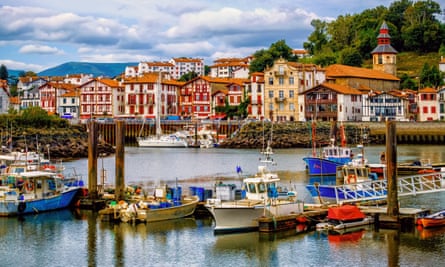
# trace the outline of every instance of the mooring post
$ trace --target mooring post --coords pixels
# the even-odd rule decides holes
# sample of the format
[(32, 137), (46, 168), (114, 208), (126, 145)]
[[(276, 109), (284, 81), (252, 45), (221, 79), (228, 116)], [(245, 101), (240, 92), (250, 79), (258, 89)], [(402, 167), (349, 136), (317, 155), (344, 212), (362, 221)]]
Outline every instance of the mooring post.
[(116, 162), (115, 163), (116, 167), (115, 174), (115, 200), (121, 200), (125, 198), (124, 192), (125, 188), (124, 173), (124, 169), (125, 147), (125, 121), (116, 121), (116, 145), (115, 158)]
[(98, 199), (97, 180), (97, 167), (98, 145), (98, 125), (93, 119), (88, 122), (88, 152), (88, 189), (89, 195), (91, 199)]
[(387, 215), (398, 221), (399, 213), (398, 199), (397, 182), (397, 148), (396, 125), (396, 121), (386, 121), (386, 151), (387, 173), (387, 193)]

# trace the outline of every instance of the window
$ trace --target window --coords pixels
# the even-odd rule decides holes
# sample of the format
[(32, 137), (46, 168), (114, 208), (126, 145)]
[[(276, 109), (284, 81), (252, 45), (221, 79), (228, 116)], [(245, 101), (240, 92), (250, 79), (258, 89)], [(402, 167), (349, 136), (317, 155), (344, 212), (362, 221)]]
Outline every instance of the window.
[(294, 85), (294, 77), (289, 77), (289, 85)]
[(291, 111), (295, 111), (295, 108), (294, 103), (289, 103), (289, 110)]
[(283, 90), (279, 90), (279, 97), (280, 99), (284, 99), (284, 91)]
[(289, 98), (294, 98), (294, 90), (289, 90)]
[(284, 83), (284, 78), (283, 77), (279, 77), (279, 85), (283, 85)]
[(273, 98), (274, 96), (274, 91), (273, 90), (269, 90), (269, 98)]
[(269, 77), (269, 85), (273, 85), (273, 77)]

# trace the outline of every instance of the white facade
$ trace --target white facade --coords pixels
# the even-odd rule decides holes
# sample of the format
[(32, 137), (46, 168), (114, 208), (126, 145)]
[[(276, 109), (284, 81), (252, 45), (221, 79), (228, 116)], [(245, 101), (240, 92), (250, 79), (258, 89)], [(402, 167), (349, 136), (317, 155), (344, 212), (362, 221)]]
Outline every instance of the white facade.
[(245, 89), (247, 93), (248, 97), (250, 97), (250, 103), (248, 112), (250, 118), (260, 119), (264, 118), (264, 75), (261, 73), (253, 73), (250, 78), (250, 82), (245, 84)]
[(444, 121), (445, 119), (445, 87), (439, 89), (437, 94), (438, 96), (438, 109), (439, 107), (438, 114), (438, 119), (442, 121)]
[(362, 121), (362, 107), (363, 95), (361, 95), (337, 94), (337, 102), (338, 108), (337, 117), (337, 121)]
[(439, 103), (437, 100), (437, 91), (434, 89), (430, 88), (426, 88), (421, 90), (420, 90), (417, 96), (418, 115), (417, 120), (420, 121), (434, 121), (439, 119)]
[(71, 84), (80, 85), (85, 83), (93, 79), (93, 75), (79, 74), (75, 74), (71, 75), (66, 75), (63, 80), (64, 83)]
[(187, 58), (172, 58), (169, 62), (174, 66), (173, 69), (170, 73), (172, 78), (175, 79), (179, 79), (181, 76), (190, 72), (194, 72), (199, 76), (204, 76), (205, 72), (205, 68), (204, 61), (203, 59)]
[(363, 95), (363, 114), (362, 121), (381, 121), (390, 120), (403, 121), (407, 120), (405, 107), (407, 106), (407, 99), (403, 97), (394, 95), (387, 92), (383, 92), (379, 94), (367, 94)]

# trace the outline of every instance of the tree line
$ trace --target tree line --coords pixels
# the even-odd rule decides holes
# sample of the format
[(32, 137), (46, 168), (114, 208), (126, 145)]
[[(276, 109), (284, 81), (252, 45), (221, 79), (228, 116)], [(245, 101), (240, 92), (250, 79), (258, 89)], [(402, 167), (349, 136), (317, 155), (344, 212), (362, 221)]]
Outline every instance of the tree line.
[[(391, 45), (399, 52), (414, 52), (418, 54), (423, 54), (433, 52), (437, 53), (441, 56), (445, 56), (445, 24), (441, 22), (440, 18), (445, 15), (439, 4), (431, 0), (423, 1), (400, 0), (392, 3), (389, 7), (381, 6), (365, 10), (358, 14), (339, 15), (336, 20), (328, 21), (317, 19), (312, 20), (311, 24), (314, 29), (303, 46), (312, 57), (302, 60), (306, 63), (312, 63), (324, 67), (334, 64), (340, 64), (361, 67), (366, 60), (371, 58), (371, 52), (377, 45), (377, 37), (383, 21), (387, 24), (391, 38)], [(292, 50), (283, 39), (271, 45), (269, 49), (263, 49), (255, 52), (250, 67), (250, 72), (262, 71), (268, 66), (272, 66), (275, 59), (282, 57), (290, 61), (299, 61), (297, 57), (292, 54)], [(401, 89), (418, 89), (425, 86), (437, 88), (443, 85), (444, 73), (440, 72), (437, 65), (425, 63), (420, 71), (418, 80), (405, 74), (401, 75)]]

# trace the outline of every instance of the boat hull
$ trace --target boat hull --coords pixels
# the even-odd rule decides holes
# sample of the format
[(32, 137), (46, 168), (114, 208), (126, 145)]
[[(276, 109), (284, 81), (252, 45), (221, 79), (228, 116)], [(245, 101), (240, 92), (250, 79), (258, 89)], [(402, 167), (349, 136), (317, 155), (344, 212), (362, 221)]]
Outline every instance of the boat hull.
[(425, 228), (438, 227), (445, 226), (445, 217), (444, 219), (426, 218), (420, 218), (419, 220), (421, 225)]
[(199, 200), (199, 198), (194, 198), (193, 200), (183, 204), (179, 206), (175, 206), (168, 208), (163, 208), (157, 209), (147, 210), (145, 220), (147, 222), (153, 222), (167, 220), (176, 219), (185, 217), (189, 216), (193, 214), (195, 210)]
[(17, 200), (12, 201), (8, 200), (4, 200), (0, 201), (0, 216), (15, 216), (25, 214), (37, 213), (55, 210), (67, 208), (73, 201), (73, 200), (80, 188), (73, 188), (64, 192), (59, 195), (52, 196), (41, 199)]
[(215, 221), (214, 234), (241, 232), (245, 232), (258, 230), (259, 226), (258, 219), (261, 217), (282, 216), (301, 213), (304, 210), (303, 203), (297, 202), (291, 202), (283, 201), (284, 203), (273, 205), (255, 205), (243, 204), (241, 200), (239, 203), (233, 202), (223, 203), (219, 205), (206, 205), (206, 207), (212, 215)]
[(316, 157), (306, 157), (302, 159), (305, 161), (309, 175), (313, 176), (315, 175), (319, 176), (330, 175), (336, 175), (337, 167), (342, 166), (346, 164), (350, 161), (350, 159), (346, 159), (340, 158), (335, 161), (330, 160)]
[(189, 216), (193, 214), (199, 201), (199, 197), (195, 196), (188, 198), (184, 198), (181, 205), (162, 208), (140, 209), (134, 208), (130, 208), (125, 211), (121, 211), (121, 220), (125, 222), (135, 220), (146, 222), (154, 222), (175, 219), (181, 218)]
[(163, 140), (147, 139), (142, 139), (138, 140), (138, 146), (141, 147), (163, 148), (184, 148), (188, 147), (188, 146), (186, 142), (178, 141)]
[[(317, 185), (311, 184), (305, 186), (310, 193), (315, 202), (320, 204), (327, 203), (335, 203), (340, 202), (345, 200), (349, 200), (355, 197), (371, 197), (375, 196), (368, 192), (359, 190), (353, 190), (344, 192), (335, 189), (335, 185)], [(381, 190), (382, 198), (386, 196), (387, 192), (386, 189)]]

